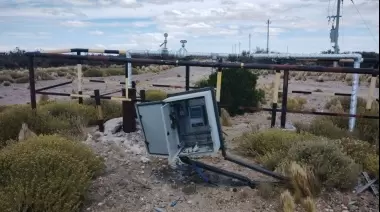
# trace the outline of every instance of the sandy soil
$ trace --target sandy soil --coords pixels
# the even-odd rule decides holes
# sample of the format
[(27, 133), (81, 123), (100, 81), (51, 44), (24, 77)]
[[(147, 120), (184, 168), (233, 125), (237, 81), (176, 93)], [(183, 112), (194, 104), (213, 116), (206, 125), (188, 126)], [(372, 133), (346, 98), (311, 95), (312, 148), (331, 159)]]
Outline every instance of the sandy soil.
[[(84, 206), (84, 211), (105, 212), (136, 212), (155, 211), (154, 208), (160, 208), (164, 211), (219, 211), (223, 212), (232, 211), (246, 212), (255, 211), (276, 211), (278, 206), (278, 195), (268, 200), (261, 197), (259, 189), (252, 189), (241, 185), (237, 181), (207, 172), (205, 173), (217, 186), (206, 184), (198, 177), (190, 167), (182, 167), (176, 171), (167, 166), (167, 159), (151, 158), (147, 157), (142, 141), (141, 131), (129, 134), (112, 134), (106, 131), (105, 136), (94, 129), (89, 129), (89, 136), (86, 142), (96, 153), (104, 157), (107, 167), (103, 175), (97, 178), (92, 185), (88, 196), (88, 200)], [(378, 211), (379, 201), (368, 192), (358, 196), (351, 193), (328, 192), (317, 200), (318, 211)], [(237, 144), (236, 138), (245, 132), (257, 127), (262, 128), (269, 128), (270, 120), (268, 111), (234, 117), (232, 127), (227, 127), (223, 129), (227, 134), (226, 143), (231, 152)], [(133, 80), (139, 80), (138, 89), (155, 89), (149, 85), (153, 83), (160, 84), (184, 85), (185, 67), (177, 67), (157, 74), (152, 73), (133, 76)], [(350, 93), (352, 89), (343, 82), (329, 81), (318, 83), (313, 80), (301, 81), (290, 81), (289, 90), (296, 90), (313, 91), (318, 88), (326, 92), (333, 92)], [(0, 86), (0, 105), (23, 104), (30, 101), (28, 84), (14, 84), (8, 87)], [(240, 173), (252, 179), (269, 179), (262, 175), (226, 161), (219, 155), (218, 157), (201, 159), (206, 163)], [(87, 83), (84, 87), (87, 93), (91, 93), (95, 89), (100, 89), (102, 94), (120, 89), (122, 85), (109, 85), (93, 83)], [(308, 102), (305, 108), (314, 108), (321, 111), (329, 97), (304, 95)], [(208, 75), (212, 69), (206, 68), (191, 67), (191, 82), (194, 82)], [(309, 115), (288, 114), (288, 123), (296, 121), (308, 122), (314, 117)], [(75, 81), (74, 84), (53, 89), (50, 91), (71, 93), (76, 87)], [(63, 82), (68, 79), (57, 79), (57, 80), (37, 82), (37, 88)], [(273, 79), (273, 75), (260, 78), (259, 84), (269, 84)], [(359, 95), (366, 96), (367, 86), (360, 86)], [(102, 78), (108, 80), (123, 81), (123, 76)], [(162, 89), (168, 92), (180, 91), (183, 89)], [(178, 203), (173, 207), (169, 206), (172, 202), (179, 199)], [(378, 99), (379, 93), (377, 88), (376, 93)], [(279, 125), (279, 113), (277, 122)]]

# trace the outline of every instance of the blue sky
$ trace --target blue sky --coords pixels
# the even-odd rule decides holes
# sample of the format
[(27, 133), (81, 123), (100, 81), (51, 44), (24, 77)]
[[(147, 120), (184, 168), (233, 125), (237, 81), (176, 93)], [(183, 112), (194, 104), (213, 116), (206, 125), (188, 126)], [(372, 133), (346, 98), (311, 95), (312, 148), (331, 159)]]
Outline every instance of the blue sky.
[[(184, 0), (0, 0), (0, 51), (7, 51), (17, 47), (28, 50), (42, 49), (81, 48), (93, 48), (145, 50), (158, 50), (164, 38), (163, 32), (169, 33), (168, 48), (173, 51), (177, 51), (181, 45), (179, 41), (184, 39), (188, 41), (185, 48), (190, 52), (216, 52), (231, 53), (234, 45), (243, 50), (248, 50), (248, 35), (251, 34), (251, 48), (266, 48), (266, 21), (269, 17), (272, 21), (270, 32), (270, 49), (274, 51), (297, 53), (314, 53), (331, 48), (329, 33), (331, 27), (328, 23), (326, 16), (332, 14), (336, 7), (336, 0)], [(340, 35), (340, 51), (379, 51), (379, 0), (353, 0), (363, 17), (359, 15), (350, 0), (345, 0), (342, 9), (342, 19)], [(370, 33), (363, 23), (363, 19), (371, 29)]]

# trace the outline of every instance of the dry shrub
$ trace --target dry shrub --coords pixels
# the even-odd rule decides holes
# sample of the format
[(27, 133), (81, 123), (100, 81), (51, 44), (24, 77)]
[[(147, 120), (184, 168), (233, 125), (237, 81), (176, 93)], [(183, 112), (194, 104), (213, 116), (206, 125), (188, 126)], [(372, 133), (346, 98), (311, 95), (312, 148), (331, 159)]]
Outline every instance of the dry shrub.
[(274, 197), (276, 193), (275, 188), (272, 183), (266, 183), (262, 182), (264, 183), (260, 183), (257, 188), (258, 189), (257, 192), (258, 190), (258, 195), (265, 199), (269, 199)]
[[(355, 135), (361, 140), (367, 141), (373, 144), (378, 143), (379, 137), (379, 122), (377, 119), (373, 119), (357, 118), (355, 126)], [(337, 98), (332, 98), (330, 101), (326, 103), (325, 108), (331, 110), (329, 111), (336, 112), (349, 113), (350, 103), (350, 97), (341, 97)], [(366, 104), (366, 99), (359, 97), (357, 100), (357, 109), (356, 113), (361, 114), (375, 116), (379, 116), (379, 104), (375, 101), (372, 102), (371, 110), (365, 110)], [(348, 129), (348, 125), (349, 117), (330, 117), (333, 123), (337, 126), (344, 129)]]
[(96, 111), (95, 107), (87, 106), (89, 105), (83, 105), (75, 102), (69, 101), (62, 102), (64, 101), (60, 102), (52, 102), (41, 106), (40, 109), (41, 110), (49, 114), (54, 117), (60, 118), (73, 117), (81, 117), (82, 120), (84, 125), (88, 125), (96, 121)]
[(55, 80), (55, 77), (51, 75), (52, 74), (44, 71), (37, 71), (36, 75), (35, 76), (37, 80)]
[(231, 118), (228, 112), (223, 108), (221, 110), (221, 122), (222, 126), (232, 126)]
[(32, 110), (29, 105), (18, 105), (9, 107), (0, 114), (0, 148), (5, 146), (7, 140), (16, 140), (21, 127), (22, 123), (26, 123), (32, 131), (37, 134), (53, 134), (58, 133), (70, 137), (76, 135), (81, 135), (83, 132), (83, 122), (82, 117), (77, 114), (73, 113), (64, 113), (55, 115), (48, 110), (54, 107), (48, 104), (40, 107), (35, 110)]
[(317, 212), (317, 210), (315, 202), (311, 197), (309, 197), (305, 198), (302, 202), (302, 205), (306, 212)]
[(4, 111), (11, 106), (7, 105), (0, 105), (0, 113)]
[(17, 79), (23, 77), (28, 76), (28, 73), (26, 72), (13, 71), (8, 74), (14, 79)]
[(104, 70), (105, 74), (105, 76), (118, 76), (123, 75), (125, 74), (125, 70), (124, 67), (117, 67), (113, 66), (108, 68), (107, 68)]
[(313, 138), (313, 136), (309, 134), (298, 134), (290, 131), (286, 131), (279, 129), (271, 129), (267, 130), (254, 133), (247, 133), (242, 136), (239, 140), (241, 141), (240, 150), (248, 156), (257, 157), (255, 156), (260, 156), (264, 155), (268, 153), (276, 153), (280, 150), (286, 152), (291, 146), (293, 144), (300, 141), (304, 141)]
[[(109, 100), (101, 100), (101, 106), (103, 114), (104, 121), (111, 120), (109, 119), (117, 118), (122, 116), (122, 106), (121, 102)], [(91, 108), (91, 110), (94, 110), (94, 113), (97, 114), (95, 108), (96, 102), (95, 104), (95, 99), (85, 99), (83, 102), (83, 104), (87, 106), (87, 108)], [(95, 114), (92, 118), (92, 120), (89, 124), (91, 125), (96, 123), (97, 117)]]
[(6, 81), (10, 82), (14, 82), (13, 78), (9, 75), (0, 75), (0, 83), (2, 83)]
[(45, 94), (42, 94), (39, 99), (39, 104), (43, 104), (41, 105), (45, 104), (49, 102), (49, 96)]
[(155, 90), (151, 89), (152, 90), (146, 90), (145, 96), (146, 94), (146, 100), (151, 101), (159, 101), (164, 99), (167, 98), (167, 93), (163, 91), (159, 90)]
[(8, 81), (5, 81), (1, 84), (6, 87), (11, 86), (12, 83)]
[(92, 67), (90, 68), (83, 69), (83, 77), (102, 77), (104, 76), (104, 72), (99, 69), (99, 68)]
[(358, 164), (362, 165), (364, 170), (368, 172), (369, 174), (378, 178), (379, 176), (379, 156), (376, 150), (376, 147), (367, 142), (362, 141), (351, 138), (344, 138), (342, 139), (334, 141), (339, 145), (340, 145), (344, 152), (349, 156)]
[(359, 165), (356, 164), (352, 159), (342, 152), (341, 148), (333, 142), (326, 140), (312, 140), (305, 142), (301, 142), (291, 148), (288, 153), (288, 157), (291, 161), (295, 161), (301, 164), (305, 164), (311, 167), (318, 181), (327, 188), (333, 188), (348, 189), (353, 187), (356, 183), (361, 170)]
[(297, 97), (293, 98), (288, 98), (287, 103), (287, 109), (290, 110), (300, 111), (304, 109), (304, 106), (307, 102), (308, 101), (304, 98), (300, 97)]
[(28, 83), (29, 81), (29, 77), (27, 76), (23, 76), (25, 77), (21, 77), (14, 80), (15, 83), (19, 84)]
[(103, 169), (103, 165), (102, 160), (94, 155), (89, 148), (83, 144), (76, 142), (57, 136), (39, 136), (9, 146), (0, 151), (0, 197), (0, 211), (27, 211), (31, 212), (44, 211), (59, 211), (66, 212), (79, 211), (82, 205), (83, 200), (92, 178)]
[(313, 171), (309, 168), (305, 166), (300, 165), (295, 162), (291, 162), (288, 168), (287, 167), (288, 172), (287, 176), (290, 178), (290, 182), (294, 191), (294, 195), (296, 200), (299, 201), (304, 198), (309, 197), (313, 197), (319, 194), (321, 190), (319, 183), (315, 177)]
[(294, 199), (291, 194), (288, 190), (287, 190), (283, 192), (280, 197), (281, 211), (284, 212), (294, 212), (296, 208), (296, 207)]
[(318, 136), (321, 136), (333, 139), (337, 139), (351, 136), (351, 134), (345, 129), (340, 128), (336, 125), (333, 122), (330, 117), (318, 117), (314, 119), (313, 119), (311, 123), (309, 125), (300, 122), (296, 122), (294, 125), (299, 133), (300, 131), (311, 133)]
[(199, 80), (194, 83), (195, 87), (204, 87), (208, 86), (208, 79), (206, 78), (201, 79)]

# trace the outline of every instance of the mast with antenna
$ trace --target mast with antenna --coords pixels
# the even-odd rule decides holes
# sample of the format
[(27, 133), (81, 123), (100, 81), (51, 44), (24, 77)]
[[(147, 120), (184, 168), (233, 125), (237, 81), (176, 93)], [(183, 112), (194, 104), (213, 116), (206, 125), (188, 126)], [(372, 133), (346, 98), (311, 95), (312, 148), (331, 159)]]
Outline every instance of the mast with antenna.
[(269, 55), (269, 31), (271, 22), (268, 18), (267, 23), (267, 46), (266, 51)]
[(251, 34), (249, 34), (249, 46), (248, 51), (250, 55), (251, 53)]

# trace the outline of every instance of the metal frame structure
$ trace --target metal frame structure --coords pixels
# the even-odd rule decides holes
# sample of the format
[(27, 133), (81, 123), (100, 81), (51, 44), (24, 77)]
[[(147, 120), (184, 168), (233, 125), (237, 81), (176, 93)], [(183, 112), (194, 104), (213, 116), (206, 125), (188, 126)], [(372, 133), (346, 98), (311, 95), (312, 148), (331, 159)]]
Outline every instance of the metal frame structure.
[[(276, 112), (282, 112), (281, 125), (286, 118), (286, 104), (288, 89), (288, 76), (290, 70), (299, 71), (325, 72), (361, 74), (372, 74), (369, 96), (367, 100), (367, 106), (371, 105), (373, 92), (375, 86), (376, 78), (379, 74), (378, 70), (367, 68), (350, 68), (323, 67), (319, 66), (283, 65), (274, 64), (238, 63), (223, 63), (220, 57), (218, 61), (212, 62), (204, 62), (190, 61), (172, 60), (140, 59), (124, 57), (96, 56), (89, 55), (85, 56), (79, 55), (71, 55), (56, 53), (29, 52), (25, 54), (29, 57), (29, 76), (31, 100), (31, 104), (32, 108), (36, 108), (36, 93), (44, 93), (41, 91), (62, 85), (71, 83), (72, 81), (39, 89), (35, 89), (34, 66), (33, 62), (35, 57), (42, 58), (52, 58), (71, 59), (79, 61), (87, 60), (90, 61), (103, 61), (123, 64), (130, 64), (135, 63), (165, 65), (186, 66), (186, 83), (185, 88), (188, 92), (190, 88), (189, 77), (190, 79), (190, 66), (209, 67), (217, 68), (217, 78), (215, 100), (218, 104), (217, 115), (220, 115), (219, 111), (222, 106), (220, 103), (222, 80), (222, 68), (239, 68), (276, 70), (275, 85), (273, 93), (273, 108), (267, 110), (272, 111), (272, 125)], [(136, 115), (136, 111), (134, 111), (134, 101), (136, 103), (135, 88), (129, 89), (129, 70), (128, 65), (126, 65), (125, 76), (125, 81), (126, 89), (123, 89), (123, 97), (106, 97), (100, 95), (99, 90), (95, 90), (93, 95), (57, 93), (51, 95), (69, 96), (81, 98), (85, 97), (90, 98), (95, 98), (96, 102), (96, 106), (98, 110), (98, 119), (101, 123), (103, 120), (100, 104), (100, 99), (115, 99), (123, 101), (123, 127), (125, 132), (128, 127), (127, 132), (132, 132), (136, 130), (136, 125), (135, 121)], [(240, 159), (227, 154), (223, 141), (221, 141), (221, 149), (223, 157), (227, 160), (237, 164), (272, 177), (276, 179), (275, 183), (282, 183), (287, 181), (286, 177), (265, 169), (260, 166), (253, 164), (249, 164)], [(224, 175), (235, 178), (247, 183), (250, 187), (254, 187), (259, 182), (251, 180), (241, 175), (224, 170), (185, 157), (180, 159), (185, 163), (193, 165)], [(284, 70), (283, 99), (284, 103), (281, 111), (277, 109), (277, 103), (280, 80), (280, 70)], [(347, 114), (351, 117), (359, 117), (355, 114)], [(360, 63), (357, 58), (356, 64)], [(356, 92), (355, 94), (355, 105), (356, 103)], [(371, 117), (378, 119), (380, 117)], [(359, 58), (356, 54), (355, 57)], [(114, 50), (112, 53), (116, 53)], [(265, 57), (260, 55), (259, 57)]]
[[(344, 62), (353, 62), (353, 68), (360, 68), (360, 63), (364, 61), (360, 54), (287, 54), (277, 54), (271, 53), (269, 54), (249, 54), (250, 58), (257, 59), (279, 59), (312, 60), (328, 60)], [(117, 54), (125, 54), (128, 58), (132, 58), (135, 56), (146, 56), (144, 57), (156, 56), (182, 58), (185, 56), (179, 52), (166, 51), (164, 55), (161, 50), (156, 51), (138, 50), (116, 50), (94, 49), (72, 48), (74, 49), (67, 49), (48, 51), (45, 53), (63, 53), (76, 52), (79, 56), (81, 52), (94, 53)], [(357, 102), (357, 92), (359, 85), (359, 74), (363, 73), (353, 73), (353, 81), (351, 94), (350, 113), (351, 115), (356, 114)], [(186, 52), (186, 57), (194, 57), (223, 58), (228, 58), (232, 54), (222, 53), (190, 53)], [(130, 88), (132, 80), (132, 67), (130, 62), (128, 62), (128, 67), (125, 68), (128, 72), (126, 79), (126, 89)], [(78, 93), (81, 94), (81, 67), (78, 63)], [(349, 123), (349, 130), (353, 131), (355, 126), (356, 116), (350, 116)], [(276, 97), (273, 97), (272, 108), (277, 108), (277, 101)], [(278, 91), (279, 81), (278, 77), (276, 73), (275, 87)], [(188, 79), (186, 76), (186, 84)]]

